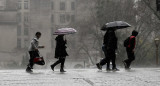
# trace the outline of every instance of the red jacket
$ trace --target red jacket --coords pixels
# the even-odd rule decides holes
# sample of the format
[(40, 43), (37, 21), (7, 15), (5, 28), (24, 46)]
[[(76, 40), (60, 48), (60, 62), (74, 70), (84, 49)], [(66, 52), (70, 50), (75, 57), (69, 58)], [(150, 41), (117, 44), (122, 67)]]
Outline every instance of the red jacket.
[(134, 36), (130, 36), (130, 38), (128, 48), (130, 48), (132, 51), (134, 49), (136, 44), (136, 39), (135, 41), (136, 37)]

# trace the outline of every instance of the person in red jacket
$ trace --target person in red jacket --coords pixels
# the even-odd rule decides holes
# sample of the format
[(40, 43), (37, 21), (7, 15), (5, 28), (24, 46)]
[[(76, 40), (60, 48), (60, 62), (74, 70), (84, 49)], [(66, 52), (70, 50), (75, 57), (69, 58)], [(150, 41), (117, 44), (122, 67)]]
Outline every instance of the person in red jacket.
[(138, 32), (134, 30), (133, 29), (132, 34), (130, 37), (128, 46), (126, 48), (128, 59), (127, 59), (123, 61), (125, 68), (126, 69), (130, 69), (131, 62), (135, 60), (134, 49), (135, 49), (136, 41), (136, 37), (138, 34)]

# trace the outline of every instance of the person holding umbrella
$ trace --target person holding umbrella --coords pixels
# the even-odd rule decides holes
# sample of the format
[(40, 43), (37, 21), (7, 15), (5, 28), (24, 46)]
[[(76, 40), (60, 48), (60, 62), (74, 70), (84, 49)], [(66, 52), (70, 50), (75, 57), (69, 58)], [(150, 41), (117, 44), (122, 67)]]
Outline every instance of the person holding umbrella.
[(106, 70), (108, 71), (111, 70), (110, 67), (110, 61), (112, 61), (112, 69), (113, 71), (117, 71), (120, 69), (117, 69), (115, 61), (116, 60), (116, 56), (115, 52), (117, 48), (117, 40), (118, 40), (115, 34), (115, 30), (124, 28), (132, 26), (127, 23), (122, 21), (114, 21), (116, 22), (111, 22), (104, 25), (101, 29), (102, 30), (107, 31), (105, 34), (104, 38), (103, 42), (104, 40), (103, 45), (104, 45), (103, 50), (105, 54), (105, 58), (104, 58), (98, 63), (96, 65), (98, 69), (102, 70), (102, 66), (106, 64), (107, 62), (107, 66)]
[(56, 40), (56, 45), (55, 54), (55, 58), (59, 59), (55, 62), (55, 63), (51, 65), (51, 68), (54, 72), (54, 67), (60, 63), (61, 63), (60, 72), (66, 72), (64, 69), (64, 65), (66, 56), (68, 56), (67, 51), (66, 53), (66, 48), (68, 47), (65, 46), (67, 43), (66, 39), (65, 41), (63, 37), (65, 36), (63, 35), (58, 35), (55, 40)]
[(54, 72), (54, 67), (60, 63), (61, 63), (60, 70), (60, 72), (66, 72), (64, 69), (64, 65), (66, 57), (67, 55), (68, 57), (68, 54), (66, 50), (67, 46), (66, 48), (67, 40), (65, 39), (64, 41), (64, 35), (76, 33), (76, 30), (72, 28), (61, 28), (63, 29), (59, 29), (52, 35), (59, 35), (55, 38), (56, 42), (55, 54), (55, 58), (59, 59), (55, 62), (55, 63), (51, 65), (51, 68)]
[(115, 34), (115, 30), (117, 29), (108, 29), (106, 33), (105, 34), (104, 39), (104, 43), (103, 43), (105, 51), (103, 52), (106, 52), (105, 57), (105, 58), (100, 61), (100, 62), (96, 64), (98, 69), (100, 69), (101, 71), (103, 64), (104, 66), (107, 62), (107, 70), (106, 68), (107, 71), (111, 70), (110, 67), (110, 61), (112, 61), (112, 70), (114, 71), (118, 71), (118, 69), (116, 67), (116, 63), (115, 62), (116, 58), (115, 51), (117, 48), (117, 38)]

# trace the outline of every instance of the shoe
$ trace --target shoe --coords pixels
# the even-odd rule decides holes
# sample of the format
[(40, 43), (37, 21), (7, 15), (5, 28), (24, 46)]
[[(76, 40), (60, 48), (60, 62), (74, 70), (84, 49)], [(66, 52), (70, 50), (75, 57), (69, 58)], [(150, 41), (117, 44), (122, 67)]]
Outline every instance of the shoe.
[(102, 66), (98, 63), (96, 65), (99, 70), (102, 70)]
[(33, 72), (30, 67), (27, 67), (26, 70), (27, 73), (32, 73)]
[(112, 68), (112, 71), (120, 71), (120, 70), (116, 68)]
[(126, 62), (124, 61), (122, 61), (126, 69), (127, 67), (128, 69)]
[(30, 66), (28, 63), (27, 67), (30, 67), (28, 68), (33, 69), (33, 66)]
[(60, 69), (60, 72), (67, 72), (63, 69)]
[(106, 71), (111, 71), (111, 69), (109, 68), (107, 68)]
[(50, 66), (53, 71), (54, 71), (54, 66), (52, 65)]
[(132, 68), (127, 67), (129, 68), (125, 68), (125, 70), (130, 70)]

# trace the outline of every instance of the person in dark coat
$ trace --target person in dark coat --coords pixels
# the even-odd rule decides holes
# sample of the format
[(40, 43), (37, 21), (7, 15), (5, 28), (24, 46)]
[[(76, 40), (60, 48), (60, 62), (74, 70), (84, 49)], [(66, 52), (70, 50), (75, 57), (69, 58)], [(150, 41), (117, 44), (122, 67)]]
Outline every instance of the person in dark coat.
[(115, 30), (117, 29), (115, 29), (111, 28), (113, 29), (108, 29), (104, 37), (104, 38), (103, 42), (104, 40), (103, 46), (104, 44), (105, 58), (100, 61), (100, 62), (96, 64), (98, 69), (102, 70), (102, 66), (106, 64), (107, 62), (107, 70), (111, 70), (110, 67), (110, 61), (112, 61), (112, 70), (113, 70), (117, 71), (118, 69), (116, 67), (116, 63), (115, 62), (116, 58), (115, 51), (117, 48), (117, 38), (115, 34)]
[(55, 62), (55, 63), (51, 65), (51, 68), (54, 72), (54, 67), (60, 63), (61, 63), (60, 72), (67, 72), (65, 71), (64, 70), (64, 65), (66, 56), (68, 56), (66, 49), (67, 47), (66, 46), (67, 42), (68, 41), (64, 40), (63, 36), (64, 38), (64, 35), (58, 35), (55, 40), (56, 40), (56, 44), (55, 53), (55, 58), (59, 59)]
[(128, 59), (127, 59), (123, 61), (125, 68), (126, 69), (130, 69), (131, 62), (135, 60), (134, 49), (135, 49), (136, 41), (136, 37), (138, 34), (138, 32), (134, 30), (133, 29), (132, 34), (130, 37), (128, 46), (126, 48)]

